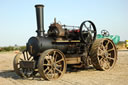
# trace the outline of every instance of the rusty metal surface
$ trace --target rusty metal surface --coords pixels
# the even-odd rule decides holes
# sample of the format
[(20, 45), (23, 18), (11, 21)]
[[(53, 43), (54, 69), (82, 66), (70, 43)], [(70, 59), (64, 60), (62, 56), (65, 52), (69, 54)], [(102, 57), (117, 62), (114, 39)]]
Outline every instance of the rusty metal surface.
[(105, 38), (107, 39), (97, 39), (94, 43), (91, 49), (90, 55), (92, 62), (93, 66), (98, 70), (109, 70), (113, 68), (117, 60), (117, 50), (115, 45), (112, 40)]
[(35, 62), (33, 61), (20, 61), (20, 68), (27, 69), (34, 69), (35, 67)]
[(18, 75), (25, 78), (33, 76), (35, 76), (35, 74), (39, 72), (40, 75), (43, 79), (48, 80), (54, 80), (59, 78), (62, 77), (65, 72), (66, 72), (67, 64), (72, 66), (75, 65), (80, 65), (81, 69), (84, 66), (89, 66), (91, 63), (98, 70), (107, 70), (111, 69), (115, 65), (117, 58), (117, 51), (115, 46), (113, 42), (109, 39), (102, 39), (94, 40), (96, 39), (96, 35), (97, 33), (96, 28), (93, 22), (89, 20), (82, 22), (78, 29), (74, 29), (75, 26), (70, 26), (68, 27), (73, 27), (73, 29), (64, 28), (62, 28), (67, 26), (65, 24), (65, 26), (58, 23), (54, 19), (54, 23), (50, 25), (47, 33), (45, 36), (44, 29), (44, 22), (43, 9), (44, 5), (35, 5), (36, 9), (37, 25), (37, 36), (33, 37), (30, 38), (27, 43), (27, 47), (26, 50), (21, 53), (17, 54), (14, 59), (14, 63), (13, 64), (14, 70), (17, 74)]
[(66, 69), (66, 63), (64, 54), (60, 51), (56, 49), (51, 49), (47, 50), (41, 54), (41, 56), (39, 60), (38, 65), (39, 72), (42, 78), (46, 79), (47, 80), (54, 80), (59, 78), (65, 73)]
[[(13, 66), (14, 70), (16, 73), (18, 75), (23, 78), (26, 78), (31, 76), (32, 73), (33, 75), (34, 70), (33, 66), (34, 68), (33, 64), (31, 67), (25, 66), (25, 63), (23, 64), (24, 61), (29, 62), (29, 66), (30, 66), (30, 62), (33, 62), (34, 65), (33, 57), (29, 55), (30, 54), (26, 51), (23, 51), (23, 53), (18, 53), (15, 57), (13, 62)], [(28, 64), (27, 63), (27, 65), (28, 65)]]
[[(59, 24), (55, 22), (49, 26), (48, 35), (51, 36), (51, 35), (55, 36), (61, 36), (59, 37), (65, 36), (65, 30), (61, 28), (63, 27)], [(55, 30), (56, 32), (57, 33), (54, 32)], [(56, 35), (54, 35), (54, 34), (55, 34)]]

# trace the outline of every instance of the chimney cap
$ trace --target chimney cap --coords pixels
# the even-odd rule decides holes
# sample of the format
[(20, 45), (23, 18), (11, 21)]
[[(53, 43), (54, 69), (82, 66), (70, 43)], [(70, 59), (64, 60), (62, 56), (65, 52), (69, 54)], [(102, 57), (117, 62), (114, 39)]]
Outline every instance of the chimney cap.
[(42, 4), (39, 4), (35, 5), (35, 7), (44, 7), (44, 5)]

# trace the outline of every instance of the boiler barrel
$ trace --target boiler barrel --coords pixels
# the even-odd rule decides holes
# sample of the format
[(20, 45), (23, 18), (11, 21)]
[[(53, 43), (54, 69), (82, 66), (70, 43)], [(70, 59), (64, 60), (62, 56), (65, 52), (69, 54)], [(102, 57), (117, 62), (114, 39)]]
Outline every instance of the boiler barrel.
[(69, 46), (65, 44), (66, 45), (62, 44), (54, 44), (52, 41), (54, 40), (52, 38), (46, 37), (31, 37), (28, 42), (27, 45), (27, 49), (32, 56), (36, 56), (40, 53), (46, 50), (51, 49), (58, 49), (65, 53), (67, 50)]

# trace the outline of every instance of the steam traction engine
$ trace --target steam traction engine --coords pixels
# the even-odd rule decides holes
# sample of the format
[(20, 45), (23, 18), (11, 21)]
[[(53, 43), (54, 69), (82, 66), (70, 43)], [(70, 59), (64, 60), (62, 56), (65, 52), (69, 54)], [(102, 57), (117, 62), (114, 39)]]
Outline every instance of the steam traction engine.
[[(73, 26), (61, 25), (54, 20), (54, 23), (50, 25), (47, 34), (45, 34), (44, 29), (43, 9), (44, 5), (36, 5), (37, 25), (37, 36), (35, 37), (31, 37), (28, 41), (26, 46), (26, 50), (16, 55), (14, 59), (14, 69), (16, 73), (20, 76), (24, 78), (30, 77), (36, 75), (39, 71), (40, 76), (45, 79), (48, 80), (52, 80), (60, 78), (66, 71), (67, 65), (71, 66), (76, 65), (87, 66), (91, 64), (98, 70), (108, 70), (112, 68), (114, 66), (117, 59), (117, 51), (115, 46), (113, 42), (109, 39), (99, 39), (95, 40), (97, 32), (94, 23), (91, 21), (85, 21), (79, 26)], [(73, 27), (73, 28), (73, 29), (67, 29), (71, 27)]]

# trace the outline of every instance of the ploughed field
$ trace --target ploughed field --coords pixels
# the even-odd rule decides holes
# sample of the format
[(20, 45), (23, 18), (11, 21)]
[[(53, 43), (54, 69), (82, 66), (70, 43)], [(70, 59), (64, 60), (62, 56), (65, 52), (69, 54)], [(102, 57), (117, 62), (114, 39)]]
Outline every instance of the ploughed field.
[(16, 74), (13, 70), (13, 62), (14, 56), (17, 54), (14, 52), (0, 52), (0, 85), (128, 85), (128, 51), (126, 50), (120, 50), (122, 51), (118, 51), (118, 58), (117, 62), (115, 66), (112, 70), (108, 71), (98, 71), (96, 70), (92, 67), (85, 69), (68, 69), (67, 73), (64, 74), (60, 79), (52, 81), (48, 81), (44, 80), (38, 76), (33, 79), (34, 78), (24, 79), (23, 79), (16, 75)]

